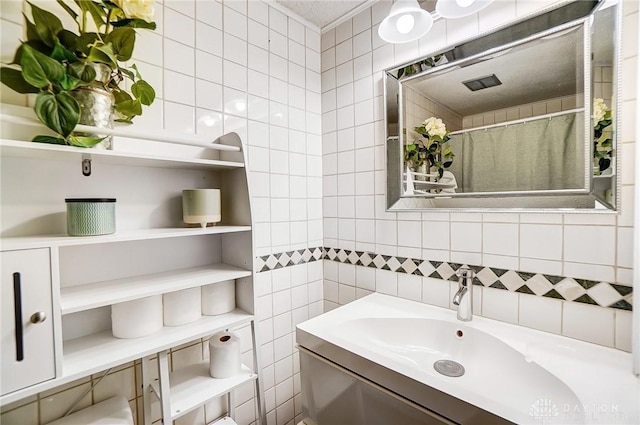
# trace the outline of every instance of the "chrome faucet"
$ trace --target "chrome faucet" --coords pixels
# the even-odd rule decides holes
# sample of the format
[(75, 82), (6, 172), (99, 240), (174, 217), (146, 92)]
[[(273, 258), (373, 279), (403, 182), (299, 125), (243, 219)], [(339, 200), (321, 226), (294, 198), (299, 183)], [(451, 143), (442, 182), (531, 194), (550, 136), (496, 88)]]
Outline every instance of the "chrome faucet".
[(474, 271), (465, 267), (461, 267), (455, 272), (458, 277), (459, 288), (453, 299), (453, 304), (458, 306), (457, 313), (457, 319), (463, 321), (471, 321), (473, 316), (473, 285)]

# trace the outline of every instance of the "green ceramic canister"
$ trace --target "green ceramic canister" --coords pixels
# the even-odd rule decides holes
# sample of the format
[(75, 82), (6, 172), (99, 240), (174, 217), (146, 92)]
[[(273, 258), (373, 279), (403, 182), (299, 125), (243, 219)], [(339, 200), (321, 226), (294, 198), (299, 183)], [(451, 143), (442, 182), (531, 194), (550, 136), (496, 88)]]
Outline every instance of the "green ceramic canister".
[(115, 232), (115, 198), (65, 198), (67, 209), (67, 231), (70, 236), (90, 236), (111, 234)]

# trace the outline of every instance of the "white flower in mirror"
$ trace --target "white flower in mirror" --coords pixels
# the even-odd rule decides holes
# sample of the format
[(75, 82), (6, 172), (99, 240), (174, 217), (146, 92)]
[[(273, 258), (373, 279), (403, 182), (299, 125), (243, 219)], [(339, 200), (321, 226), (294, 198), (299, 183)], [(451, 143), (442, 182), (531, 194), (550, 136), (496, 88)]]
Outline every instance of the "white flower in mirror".
[(433, 117), (429, 117), (431, 118), (426, 119), (422, 124), (426, 131), (430, 136), (438, 136), (442, 138), (446, 135), (446, 126), (440, 118)]

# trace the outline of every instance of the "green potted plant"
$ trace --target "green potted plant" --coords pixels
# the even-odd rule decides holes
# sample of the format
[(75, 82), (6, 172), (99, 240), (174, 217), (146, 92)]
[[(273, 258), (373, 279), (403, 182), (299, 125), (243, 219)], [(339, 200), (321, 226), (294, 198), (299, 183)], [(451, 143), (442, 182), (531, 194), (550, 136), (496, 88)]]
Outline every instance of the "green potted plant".
[(450, 167), (453, 162), (454, 155), (450, 146), (446, 144), (449, 139), (448, 132), (444, 123), (439, 118), (431, 117), (423, 122), (421, 126), (413, 128), (415, 132), (422, 135), (425, 140), (418, 140), (405, 146), (405, 161), (410, 168), (417, 172), (421, 166), (426, 165), (425, 173), (429, 173), (430, 169), (434, 167), (438, 174), (438, 181), (443, 175), (444, 169)]
[[(0, 72), (1, 82), (21, 94), (36, 93), (34, 109), (38, 119), (59, 136), (38, 135), (32, 141), (88, 147), (94, 146), (106, 138), (98, 135), (75, 134), (73, 130), (78, 123), (105, 127), (112, 124), (114, 108), (118, 121), (131, 123), (134, 117), (142, 114), (142, 105), (151, 105), (155, 98), (155, 91), (141, 76), (135, 65), (125, 66), (132, 56), (135, 44), (136, 28), (155, 30), (153, 0), (73, 0), (72, 4), (64, 0), (57, 0), (58, 5), (75, 21), (77, 27), (74, 31), (64, 28), (60, 19), (55, 15), (30, 3), (33, 22), (25, 15), (27, 39), (18, 47), (11, 67), (1, 67)], [(130, 92), (123, 87), (126, 79), (130, 80)]]
[(611, 111), (607, 106), (602, 98), (594, 98), (594, 105), (593, 119), (594, 129), (593, 150), (594, 166), (594, 175), (602, 175), (604, 171), (610, 169), (613, 152), (612, 131), (611, 127), (612, 121), (612, 115)]

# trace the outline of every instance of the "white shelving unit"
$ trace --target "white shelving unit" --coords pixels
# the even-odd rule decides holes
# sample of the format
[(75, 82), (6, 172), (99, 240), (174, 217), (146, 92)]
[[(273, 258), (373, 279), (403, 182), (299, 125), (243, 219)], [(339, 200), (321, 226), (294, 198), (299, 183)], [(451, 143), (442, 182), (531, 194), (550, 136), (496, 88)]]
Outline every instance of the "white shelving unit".
[(164, 228), (132, 230), (119, 231), (115, 234), (99, 236), (72, 237), (64, 235), (51, 235), (19, 237), (3, 238), (0, 242), (2, 250), (8, 250), (31, 249), (45, 247), (51, 248), (57, 247), (112, 243), (142, 240), (165, 239), (170, 238), (217, 234), (223, 234), (239, 232), (247, 232), (251, 230), (251, 226), (216, 226), (204, 228)]
[[(255, 385), (260, 424), (266, 423), (256, 345), (254, 308), (252, 228), (244, 155), (239, 137), (233, 133), (219, 138), (213, 149), (217, 150), (219, 159), (186, 158), (77, 148), (0, 139), (0, 158), (2, 162), (2, 235), (12, 235), (0, 238), (0, 251), (18, 256), (38, 250), (45, 253), (45, 261), (27, 264), (29, 268), (50, 270), (50, 285), (53, 308), (48, 324), (54, 343), (51, 379), (32, 378), (22, 388), (0, 395), (0, 404), (4, 405), (98, 372), (136, 360), (158, 356), (160, 381), (151, 381), (147, 361), (143, 361), (145, 423), (151, 423), (150, 398), (160, 395), (164, 424), (217, 397), (228, 395), (228, 417), (222, 418), (220, 424), (233, 424), (233, 389), (253, 381)], [(157, 332), (141, 338), (119, 339), (111, 334), (108, 310), (111, 305), (157, 295), (229, 281), (236, 280), (236, 310), (217, 316), (206, 316), (186, 325), (163, 328)], [(140, 209), (136, 202), (144, 203), (142, 211), (165, 225), (144, 227), (139, 226), (104, 236), (72, 237), (62, 234), (56, 214), (63, 215), (65, 188), (83, 185), (82, 190), (117, 193), (118, 201), (131, 193), (138, 194), (129, 198), (130, 210)], [(244, 367), (241, 374), (225, 379), (214, 379), (209, 376), (207, 362), (186, 367), (169, 374), (168, 349), (207, 337), (217, 332), (247, 326), (251, 327), (254, 370)], [(175, 206), (182, 188), (203, 187), (221, 188), (223, 221), (216, 226), (203, 228), (176, 227), (173, 223), (182, 221)], [(81, 175), (81, 161), (90, 159), (95, 172), (89, 178)], [(46, 181), (20, 174), (29, 167), (47, 177)], [(31, 235), (32, 224), (52, 230), (47, 234)], [(153, 186), (146, 184), (159, 176), (164, 180)], [(53, 194), (41, 190), (42, 185), (49, 185)], [(27, 352), (26, 356), (34, 356), (49, 355)], [(21, 316), (28, 321), (30, 310)]]
[(251, 276), (251, 272), (237, 267), (222, 263), (208, 266), (176, 270), (102, 282), (93, 284), (73, 286), (61, 289), (60, 304), (61, 311), (63, 315), (142, 298), (215, 283), (229, 280), (233, 280)]
[[(241, 385), (251, 381), (257, 379), (257, 375), (246, 366), (243, 365), (241, 373), (228, 378), (216, 379), (209, 376), (209, 363), (201, 363), (185, 367), (169, 375), (170, 385), (169, 391), (171, 403), (167, 414), (174, 420), (190, 412), (195, 408), (211, 400), (220, 396)], [(161, 389), (158, 381), (151, 384), (154, 394), (161, 398)]]
[(145, 337), (130, 339), (121, 339), (113, 337), (110, 331), (103, 332), (71, 340), (64, 345), (64, 370), (67, 377), (72, 380), (114, 366), (151, 355), (178, 345), (204, 337), (216, 332), (250, 323), (253, 319), (253, 316), (241, 310), (237, 309), (232, 312), (219, 316), (204, 316), (195, 322), (178, 327), (164, 327), (161, 331)]
[[(176, 158), (163, 156), (105, 150), (95, 150), (78, 148), (70, 146), (54, 145), (13, 140), (1, 139), (0, 148), (4, 157), (16, 157), (51, 160), (77, 160), (90, 159), (98, 164), (112, 164), (128, 166), (192, 169), (217, 170), (243, 168), (244, 162), (235, 161), (189, 158)], [(235, 149), (231, 152), (239, 152), (239, 149)]]

